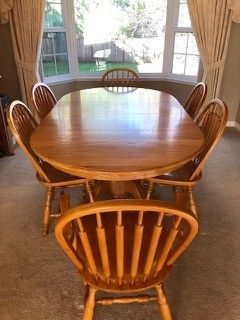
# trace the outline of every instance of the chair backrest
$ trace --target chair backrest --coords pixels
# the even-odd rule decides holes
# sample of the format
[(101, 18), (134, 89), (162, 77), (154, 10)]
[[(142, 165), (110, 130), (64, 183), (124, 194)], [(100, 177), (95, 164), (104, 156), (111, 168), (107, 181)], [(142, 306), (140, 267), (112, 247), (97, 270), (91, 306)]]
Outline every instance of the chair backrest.
[(37, 83), (33, 86), (32, 91), (32, 100), (38, 116), (42, 121), (55, 105), (57, 101), (55, 96), (51, 90), (46, 84), (42, 83)]
[[(134, 71), (130, 69), (124, 68), (114, 68), (105, 72), (103, 76), (101, 81), (102, 87), (111, 88), (116, 88), (120, 87), (124, 88), (135, 88), (139, 87), (140, 80), (138, 74)], [(113, 91), (117, 91), (113, 89)]]
[(31, 148), (30, 143), (30, 138), (32, 133), (38, 125), (36, 121), (31, 112), (25, 104), (20, 101), (15, 101), (11, 103), (11, 104), (7, 113), (8, 124), (13, 135), (27, 157), (31, 162), (35, 169), (38, 173), (44, 180), (48, 182), (50, 181), (47, 175), (42, 168), (40, 159), (38, 158)]
[(200, 174), (210, 155), (216, 146), (222, 135), (226, 126), (227, 121), (228, 117), (228, 109), (224, 102), (219, 99), (214, 99), (207, 104), (203, 109), (201, 109), (199, 114), (196, 119), (196, 123), (201, 130), (204, 136), (204, 146), (201, 151), (193, 161), (194, 166), (194, 170), (190, 179), (191, 181), (195, 178)]
[(195, 120), (205, 100), (207, 92), (207, 87), (205, 83), (201, 82), (194, 87), (194, 88), (190, 94), (188, 99), (185, 105), (185, 109), (191, 117), (194, 121)]
[(55, 233), (57, 240), (75, 265), (86, 282), (98, 288), (112, 290), (134, 290), (154, 286), (168, 274), (173, 264), (191, 242), (198, 232), (198, 224), (196, 218), (189, 212), (156, 200), (147, 200), (129, 199), (127, 200), (115, 200), (101, 201), (75, 207), (66, 211), (59, 219), (56, 224)]

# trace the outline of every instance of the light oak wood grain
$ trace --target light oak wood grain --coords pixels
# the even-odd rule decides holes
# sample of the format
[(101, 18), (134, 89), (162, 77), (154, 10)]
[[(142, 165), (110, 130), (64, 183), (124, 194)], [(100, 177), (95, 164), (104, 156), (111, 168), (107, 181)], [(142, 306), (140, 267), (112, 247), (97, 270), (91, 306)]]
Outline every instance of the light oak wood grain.
[(43, 120), (50, 111), (53, 108), (57, 101), (55, 95), (47, 85), (43, 83), (36, 83), (32, 88), (32, 99), (35, 110), (35, 115), (39, 118), (39, 122)]
[(122, 93), (133, 91), (135, 87), (136, 88), (139, 87), (140, 81), (138, 74), (134, 71), (130, 69), (126, 68), (114, 68), (105, 72), (102, 77), (101, 81), (102, 87), (104, 87), (113, 92)]
[(176, 202), (183, 205), (188, 202), (191, 210), (197, 216), (197, 209), (193, 194), (193, 188), (202, 177), (202, 171), (215, 147), (220, 140), (225, 129), (228, 117), (228, 108), (222, 100), (214, 99), (201, 109), (195, 120), (197, 124), (203, 133), (205, 138), (204, 146), (199, 154), (188, 163), (176, 170), (160, 176), (148, 179), (149, 185), (149, 192), (152, 193), (153, 188), (153, 184), (158, 185), (165, 185), (172, 186), (174, 191)]
[(96, 88), (73, 92), (62, 97), (33, 133), (31, 139), (31, 147), (37, 155), (55, 167), (68, 173), (87, 178), (102, 180), (132, 180), (152, 177), (178, 168), (190, 160), (201, 150), (203, 143), (203, 136), (200, 130), (177, 100), (169, 94), (154, 90), (139, 88), (132, 92), (121, 94), (109, 92), (103, 88)]
[(47, 163), (44, 162), (35, 155), (29, 144), (31, 134), (37, 126), (37, 123), (31, 112), (23, 102), (19, 101), (13, 101), (10, 106), (7, 113), (8, 124), (13, 135), (27, 157), (30, 161), (36, 171), (36, 176), (39, 182), (47, 188), (47, 195), (43, 213), (43, 235), (48, 235), (50, 218), (58, 216), (58, 214), (53, 214), (51, 208), (52, 201), (54, 196), (55, 190), (59, 188), (63, 190), (68, 187), (76, 187), (80, 186), (82, 187), (86, 186), (86, 190), (89, 196), (89, 200), (91, 201), (91, 187), (88, 180), (70, 175), (58, 170)]
[(187, 112), (191, 117), (195, 122), (199, 112), (203, 105), (204, 104), (207, 93), (207, 86), (205, 83), (201, 82), (200, 81), (194, 88), (190, 94), (186, 103), (184, 107)]
[[(170, 273), (172, 266), (190, 244), (198, 232), (198, 222), (191, 212), (180, 208), (172, 204), (163, 203), (159, 201), (146, 199), (142, 200), (130, 199), (118, 200), (99, 201), (78, 206), (71, 209), (62, 206), (66, 210), (58, 220), (55, 230), (57, 240), (78, 270), (88, 290), (83, 319), (92, 320), (95, 302), (102, 304), (144, 302), (158, 299), (159, 309), (163, 320), (171, 320), (171, 313), (162, 286), (164, 281)], [(142, 296), (130, 296), (126, 297), (95, 299), (96, 290), (107, 292), (124, 293), (140, 292), (149, 288), (156, 288), (156, 297)]]

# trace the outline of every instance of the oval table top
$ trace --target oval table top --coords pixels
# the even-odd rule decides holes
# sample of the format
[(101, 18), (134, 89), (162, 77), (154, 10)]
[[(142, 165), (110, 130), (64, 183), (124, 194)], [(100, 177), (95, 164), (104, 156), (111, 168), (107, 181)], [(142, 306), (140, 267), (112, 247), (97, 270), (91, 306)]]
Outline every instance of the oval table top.
[(30, 141), (32, 149), (41, 158), (62, 171), (81, 177), (99, 180), (134, 180), (152, 177), (174, 170), (186, 163), (201, 150), (203, 143), (203, 136), (200, 130), (177, 100), (169, 94), (154, 90), (140, 88), (128, 93), (114, 93), (102, 88), (95, 88), (73, 92), (62, 97), (52, 110), (33, 133)]

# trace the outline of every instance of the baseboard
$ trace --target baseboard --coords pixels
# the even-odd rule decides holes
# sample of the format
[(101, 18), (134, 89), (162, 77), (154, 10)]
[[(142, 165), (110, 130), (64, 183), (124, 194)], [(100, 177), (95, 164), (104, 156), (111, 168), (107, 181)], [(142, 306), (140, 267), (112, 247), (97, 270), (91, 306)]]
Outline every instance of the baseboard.
[(230, 127), (234, 127), (235, 125), (235, 121), (227, 121), (227, 125), (225, 126)]
[(235, 127), (239, 132), (240, 130), (240, 124), (235, 121), (227, 121), (227, 125), (225, 126), (230, 127)]
[(234, 127), (239, 131), (240, 131), (240, 124), (236, 122), (235, 123)]

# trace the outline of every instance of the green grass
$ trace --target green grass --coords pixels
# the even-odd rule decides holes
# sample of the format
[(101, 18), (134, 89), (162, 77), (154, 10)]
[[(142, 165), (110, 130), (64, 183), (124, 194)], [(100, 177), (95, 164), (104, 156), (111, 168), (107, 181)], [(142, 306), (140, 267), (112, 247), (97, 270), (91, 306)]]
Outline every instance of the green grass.
[(57, 75), (55, 72), (55, 67), (54, 62), (43, 62), (43, 67), (44, 77), (48, 77), (53, 76), (67, 74), (69, 73), (69, 69), (68, 64), (67, 62), (57, 62)]
[[(124, 67), (129, 68), (137, 72), (138, 68), (137, 69), (138, 64), (136, 63), (106, 63), (101, 62), (98, 64), (95, 62), (80, 62), (78, 65), (80, 73), (81, 72), (87, 73), (105, 71), (112, 68), (120, 67)], [(66, 62), (57, 62), (57, 74), (55, 73), (55, 69), (54, 62), (43, 62), (43, 66), (44, 76), (47, 77), (65, 74), (69, 73), (68, 63)]]

